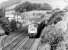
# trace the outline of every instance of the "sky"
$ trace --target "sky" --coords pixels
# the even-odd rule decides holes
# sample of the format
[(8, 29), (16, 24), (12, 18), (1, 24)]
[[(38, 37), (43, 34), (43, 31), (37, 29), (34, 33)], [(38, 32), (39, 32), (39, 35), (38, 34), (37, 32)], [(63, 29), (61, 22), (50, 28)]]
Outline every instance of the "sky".
[(0, 5), (3, 1), (4, 2), (9, 0), (0, 0)]
[[(40, 3), (45, 3), (45, 2), (50, 4), (53, 8), (58, 8), (62, 9), (66, 6), (68, 5), (68, 1), (66, 0), (21, 0), (23, 1), (27, 1)], [(0, 0), (0, 4), (6, 1), (11, 1), (9, 0)]]

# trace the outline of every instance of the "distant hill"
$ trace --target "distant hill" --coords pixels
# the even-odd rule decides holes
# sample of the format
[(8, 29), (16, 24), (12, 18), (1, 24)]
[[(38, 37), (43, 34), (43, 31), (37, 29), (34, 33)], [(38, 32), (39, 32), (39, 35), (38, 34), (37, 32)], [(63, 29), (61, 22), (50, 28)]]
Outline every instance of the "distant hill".
[(6, 1), (0, 4), (0, 8), (6, 8), (10, 6), (15, 4), (20, 3), (21, 0), (9, 0), (7, 1)]
[(23, 2), (22, 4), (16, 6), (15, 9), (16, 12), (22, 12), (26, 11), (39, 10), (51, 10), (52, 8), (50, 4), (46, 3), (40, 4), (42, 3), (32, 3), (28, 1), (25, 1), (27, 2)]

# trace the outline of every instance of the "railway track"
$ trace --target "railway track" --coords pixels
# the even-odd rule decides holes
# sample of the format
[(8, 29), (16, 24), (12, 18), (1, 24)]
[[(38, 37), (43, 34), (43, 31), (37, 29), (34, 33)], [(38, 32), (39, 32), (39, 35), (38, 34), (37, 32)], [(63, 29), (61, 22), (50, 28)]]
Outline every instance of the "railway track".
[(1, 44), (3, 48), (1, 49), (4, 50), (30, 50), (30, 48), (31, 48), (35, 45), (33, 44), (37, 42), (34, 42), (37, 40), (35, 39), (31, 39), (27, 36), (23, 36), (22, 32), (21, 34), (12, 34), (9, 36), (7, 36), (4, 38), (3, 39), (1, 42), (3, 44)]

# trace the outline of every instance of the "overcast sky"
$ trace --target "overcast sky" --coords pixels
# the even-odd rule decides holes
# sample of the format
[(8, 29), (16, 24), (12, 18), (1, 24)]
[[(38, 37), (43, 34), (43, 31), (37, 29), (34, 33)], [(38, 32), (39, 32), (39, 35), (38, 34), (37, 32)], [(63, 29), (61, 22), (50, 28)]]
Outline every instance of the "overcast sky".
[[(28, 1), (40, 3), (38, 2), (42, 2), (41, 3), (45, 2), (49, 3), (53, 8), (57, 8), (55, 7), (63, 9), (64, 7), (68, 5), (68, 4), (67, 0), (28, 0)], [(7, 1), (10, 1), (8, 0), (0, 0), (0, 3)], [(21, 1), (25, 1), (27, 0), (23, 0)], [(16, 1), (17, 1), (18, 0), (16, 0)]]
[(0, 4), (1, 3), (9, 0), (0, 0)]

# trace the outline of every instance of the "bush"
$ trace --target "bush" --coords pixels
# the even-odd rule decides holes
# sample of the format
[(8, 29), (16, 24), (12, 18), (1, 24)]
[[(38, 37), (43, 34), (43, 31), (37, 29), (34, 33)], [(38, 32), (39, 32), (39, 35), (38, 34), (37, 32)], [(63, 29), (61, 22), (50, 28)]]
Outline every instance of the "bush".
[(58, 32), (60, 31), (56, 29), (55, 26), (48, 26), (47, 28), (46, 26), (42, 32), (42, 35), (41, 36), (42, 40), (41, 41), (45, 43), (47, 42), (51, 43), (58, 38), (59, 41), (62, 41), (63, 39), (62, 32)]

